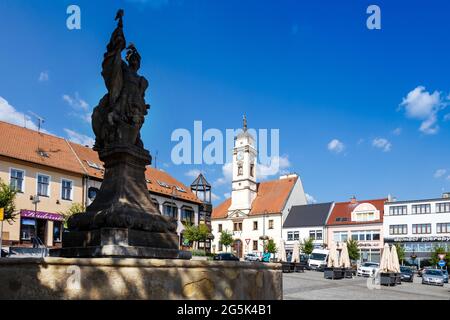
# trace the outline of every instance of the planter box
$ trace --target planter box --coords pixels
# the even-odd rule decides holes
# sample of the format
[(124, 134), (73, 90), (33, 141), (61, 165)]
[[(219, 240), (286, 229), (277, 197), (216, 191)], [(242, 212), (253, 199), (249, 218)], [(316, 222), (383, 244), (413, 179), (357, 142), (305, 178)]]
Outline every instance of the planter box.
[(380, 285), (393, 286), (395, 286), (397, 282), (397, 280), (396, 273), (380, 273)]
[(324, 278), (327, 279), (340, 279), (344, 278), (344, 270), (341, 268), (330, 268), (326, 267), (325, 269), (324, 267)]
[(349, 268), (345, 269), (344, 270), (344, 277), (347, 278), (353, 278), (354, 272), (354, 270), (352, 269), (347, 269)]

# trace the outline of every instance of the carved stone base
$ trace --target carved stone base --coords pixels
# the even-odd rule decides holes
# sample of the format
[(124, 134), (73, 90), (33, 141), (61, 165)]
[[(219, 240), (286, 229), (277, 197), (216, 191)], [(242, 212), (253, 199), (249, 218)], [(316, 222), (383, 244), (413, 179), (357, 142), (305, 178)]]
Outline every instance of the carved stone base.
[(193, 255), (189, 252), (178, 250), (178, 238), (177, 234), (169, 233), (161, 233), (121, 228), (103, 228), (90, 231), (70, 231), (63, 234), (63, 248), (50, 250), (50, 256), (57, 257), (90, 257), (94, 258), (103, 257), (120, 257), (127, 258), (131, 257), (171, 259), (190, 259)]

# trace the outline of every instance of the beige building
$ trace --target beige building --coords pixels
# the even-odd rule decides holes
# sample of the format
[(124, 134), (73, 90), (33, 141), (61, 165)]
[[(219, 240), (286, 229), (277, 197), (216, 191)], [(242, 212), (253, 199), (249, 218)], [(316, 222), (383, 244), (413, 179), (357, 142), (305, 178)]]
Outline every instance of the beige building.
[[(94, 200), (103, 180), (104, 167), (96, 152), (88, 147), (77, 144), (55, 136), (38, 132), (0, 121), (0, 180), (14, 187), (18, 191), (15, 203), (16, 215), (13, 221), (5, 221), (3, 225), (3, 246), (22, 247), (32, 246), (37, 236), (47, 247), (58, 247), (61, 243), (63, 228), (63, 214), (75, 203), (88, 205)], [(180, 246), (187, 247), (191, 245), (182, 238), (186, 223), (198, 225), (201, 221), (210, 225), (211, 220), (210, 189), (202, 200), (189, 188), (164, 171), (147, 166), (146, 173), (147, 186), (155, 205), (162, 214), (177, 220)], [(209, 251), (211, 246), (210, 241), (200, 244)], [(199, 188), (199, 182), (194, 187)], [(38, 197), (38, 202), (34, 201)]]

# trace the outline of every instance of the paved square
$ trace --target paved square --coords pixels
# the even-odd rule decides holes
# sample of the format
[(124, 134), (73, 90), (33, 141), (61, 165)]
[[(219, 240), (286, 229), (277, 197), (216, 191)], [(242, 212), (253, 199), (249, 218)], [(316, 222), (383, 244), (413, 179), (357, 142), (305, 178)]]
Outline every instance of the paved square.
[(450, 300), (450, 285), (446, 284), (442, 287), (423, 285), (421, 283), (421, 278), (417, 277), (414, 278), (414, 283), (403, 283), (394, 287), (389, 287), (372, 285), (374, 289), (368, 289), (368, 278), (356, 277), (352, 279), (348, 279), (334, 280), (324, 279), (322, 272), (310, 271), (303, 273), (283, 273), (283, 291), (285, 300), (384, 300), (430, 300), (428, 299)]

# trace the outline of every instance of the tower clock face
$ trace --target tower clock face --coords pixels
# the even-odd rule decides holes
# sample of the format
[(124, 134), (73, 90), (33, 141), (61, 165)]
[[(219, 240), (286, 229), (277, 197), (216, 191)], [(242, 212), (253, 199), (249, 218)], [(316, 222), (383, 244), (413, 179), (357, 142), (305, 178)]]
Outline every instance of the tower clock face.
[(239, 151), (237, 154), (237, 159), (239, 160), (243, 160), (244, 156), (244, 155), (243, 151)]

